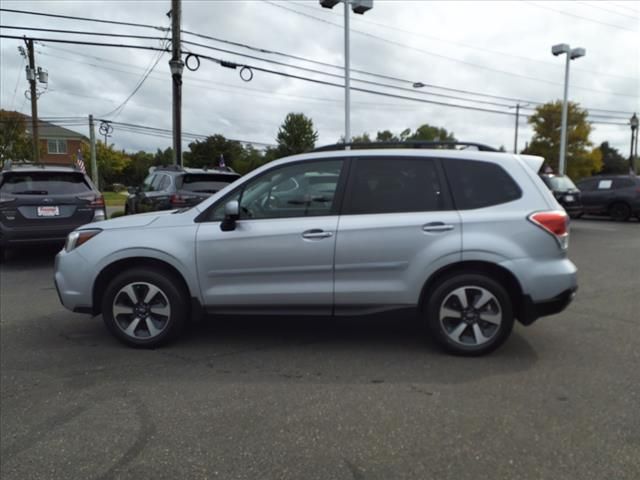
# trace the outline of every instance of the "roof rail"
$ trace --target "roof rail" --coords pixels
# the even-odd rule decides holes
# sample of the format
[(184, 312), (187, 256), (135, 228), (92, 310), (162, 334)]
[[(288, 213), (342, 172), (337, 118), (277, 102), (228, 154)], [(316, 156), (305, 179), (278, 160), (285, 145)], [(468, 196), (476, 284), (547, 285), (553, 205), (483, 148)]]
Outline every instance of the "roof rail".
[(478, 151), (491, 152), (498, 152), (499, 150), (483, 144), (472, 142), (444, 141), (430, 141), (411, 140), (407, 141), (371, 142), (340, 143), (319, 147), (311, 151), (316, 152), (339, 150), (346, 150), (349, 148), (353, 150), (364, 149), (394, 148), (439, 149), (454, 149), (457, 147), (475, 147)]
[(154, 171), (158, 170), (171, 171), (182, 171), (185, 169), (181, 166), (176, 164), (170, 164), (172, 165), (168, 165), (162, 166), (162, 165), (154, 167)]
[(46, 162), (38, 161), (40, 162), (26, 161), (18, 161), (6, 160), (3, 165), (2, 170), (11, 170), (16, 167), (24, 166), (25, 167), (44, 168), (48, 166), (51, 167), (63, 167), (72, 168), (75, 170), (81, 170), (79, 166), (75, 163), (71, 163), (65, 164), (53, 162)]

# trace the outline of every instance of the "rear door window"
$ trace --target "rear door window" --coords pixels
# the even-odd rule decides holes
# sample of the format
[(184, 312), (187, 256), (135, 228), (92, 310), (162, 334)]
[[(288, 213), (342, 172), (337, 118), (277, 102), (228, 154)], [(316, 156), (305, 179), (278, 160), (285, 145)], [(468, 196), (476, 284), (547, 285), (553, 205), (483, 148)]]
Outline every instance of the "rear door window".
[(183, 190), (200, 193), (215, 193), (234, 181), (239, 177), (239, 175), (221, 174), (184, 174), (180, 180), (177, 180), (179, 190)]
[(446, 209), (447, 205), (444, 197), (436, 163), (434, 159), (403, 157), (372, 157), (370, 158), (358, 158), (350, 179), (344, 213), (349, 214), (366, 214), (432, 211)]
[(51, 172), (44, 171), (40, 172), (13, 172), (5, 173), (0, 188), (0, 192), (16, 195), (71, 195), (83, 193), (92, 190), (82, 173), (68, 172)]
[(616, 189), (630, 188), (635, 186), (635, 182), (631, 179), (623, 178), (613, 179), (613, 188)]
[(518, 185), (502, 167), (496, 164), (480, 161), (452, 159), (445, 159), (443, 163), (455, 202), (456, 207), (461, 210), (475, 209), (507, 203), (522, 197), (522, 192)]

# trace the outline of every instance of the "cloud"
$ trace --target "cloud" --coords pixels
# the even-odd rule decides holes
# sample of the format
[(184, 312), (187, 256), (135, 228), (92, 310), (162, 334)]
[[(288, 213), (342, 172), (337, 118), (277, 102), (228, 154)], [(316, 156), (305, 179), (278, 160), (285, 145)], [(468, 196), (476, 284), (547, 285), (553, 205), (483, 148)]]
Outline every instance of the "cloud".
[[(564, 59), (551, 56), (550, 45), (563, 42), (587, 48), (587, 56), (572, 63), (570, 98), (588, 107), (625, 112), (640, 111), (640, 22), (631, 12), (607, 3), (608, 13), (590, 1), (578, 8), (573, 2), (423, 2), (375, 0), (373, 9), (363, 16), (351, 15), (351, 60), (353, 68), (446, 87), (545, 102), (562, 97)], [(183, 130), (200, 134), (222, 133), (228, 137), (273, 143), (279, 125), (289, 111), (303, 112), (313, 119), (320, 136), (319, 143), (335, 143), (344, 133), (343, 90), (256, 71), (252, 82), (243, 82), (236, 71), (204, 60), (196, 73), (185, 70), (183, 94)], [(339, 66), (343, 64), (343, 29), (325, 22), (342, 24), (342, 9), (323, 10), (316, 1), (279, 3), (301, 13), (290, 12), (266, 2), (184, 2), (182, 28), (219, 38), (312, 59)], [(101, 116), (116, 108), (128, 97), (156, 56), (156, 52), (47, 43), (37, 47), (37, 63), (49, 71), (50, 91), (41, 97), (39, 105), (41, 116)], [(448, 128), (460, 139), (513, 148), (514, 117), (382, 97), (353, 91), (352, 96), (352, 134), (389, 129), (397, 132), (427, 123)], [(4, 0), (2, 7), (168, 26), (168, 1), (125, 2), (105, 1), (76, 2)], [(171, 81), (167, 53), (118, 116), (117, 121), (171, 129)], [(24, 98), (24, 64), (16, 49), (21, 40), (0, 40), (1, 67), (0, 96), (3, 108), (16, 108), (28, 113), (29, 107)], [(162, 36), (159, 30), (38, 17), (2, 12), (2, 24)], [(171, 145), (171, 139), (125, 132), (116, 125), (111, 141), (119, 148), (153, 150)], [(185, 44), (187, 49), (238, 63), (247, 63), (341, 84), (341, 80)], [(628, 153), (629, 126), (595, 125), (593, 143), (608, 140), (624, 154)], [(186, 35), (183, 39), (337, 74), (339, 69), (263, 54)], [(421, 89), (407, 95), (449, 103), (470, 104), (459, 100), (425, 96), (426, 91), (458, 95), (444, 90)], [(162, 45), (160, 40), (111, 39), (115, 43)], [(522, 117), (519, 145), (530, 139), (532, 132)], [(405, 93), (353, 81), (352, 85), (398, 94)], [(396, 82), (352, 73), (354, 77), (402, 85)], [(41, 37), (62, 38), (70, 35), (38, 33)], [(1, 30), (7, 34), (30, 34), (19, 31)], [(504, 107), (476, 105), (505, 111)], [(640, 11), (640, 2), (630, 4)]]

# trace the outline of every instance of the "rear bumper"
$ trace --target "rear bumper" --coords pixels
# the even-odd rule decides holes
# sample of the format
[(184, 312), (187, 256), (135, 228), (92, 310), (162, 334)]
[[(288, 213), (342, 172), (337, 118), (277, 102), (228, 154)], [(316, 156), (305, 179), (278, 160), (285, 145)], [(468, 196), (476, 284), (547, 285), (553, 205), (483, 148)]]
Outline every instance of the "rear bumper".
[(529, 295), (524, 295), (518, 316), (518, 320), (524, 325), (529, 325), (536, 321), (538, 318), (559, 313), (565, 309), (572, 301), (575, 296), (577, 291), (577, 287), (566, 290), (559, 295), (548, 300), (538, 302), (534, 302)]
[(66, 225), (59, 227), (44, 227), (17, 227), (11, 228), (4, 225), (0, 225), (0, 245), (5, 247), (9, 246), (50, 243), (56, 243), (63, 244), (66, 238), (69, 233), (82, 225), (82, 224), (76, 225)]

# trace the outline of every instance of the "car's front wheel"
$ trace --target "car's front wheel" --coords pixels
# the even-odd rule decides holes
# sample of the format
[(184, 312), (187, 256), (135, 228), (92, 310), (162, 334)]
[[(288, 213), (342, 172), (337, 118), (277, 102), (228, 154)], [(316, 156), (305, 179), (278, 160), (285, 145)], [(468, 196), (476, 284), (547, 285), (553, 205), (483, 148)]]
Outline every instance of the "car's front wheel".
[(488, 353), (501, 346), (511, 333), (514, 322), (512, 303), (508, 293), (502, 285), (491, 278), (480, 274), (468, 273), (451, 276), (442, 281), (431, 293), (427, 303), (427, 320), (430, 333), (439, 345), (453, 354), (469, 356), (476, 356)]
[(103, 297), (102, 308), (103, 319), (107, 327), (114, 336), (124, 343), (133, 347), (150, 348), (159, 346), (177, 337), (183, 328), (189, 313), (187, 294), (179, 287), (179, 283), (169, 274), (158, 269), (134, 268), (121, 273), (110, 282)]

